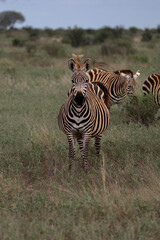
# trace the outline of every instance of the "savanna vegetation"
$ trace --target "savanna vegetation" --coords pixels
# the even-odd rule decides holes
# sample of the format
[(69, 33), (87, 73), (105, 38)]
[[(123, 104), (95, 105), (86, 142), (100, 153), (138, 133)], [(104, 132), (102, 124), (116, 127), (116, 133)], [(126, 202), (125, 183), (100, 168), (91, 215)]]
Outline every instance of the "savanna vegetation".
[[(1, 29), (0, 34), (0, 239), (5, 240), (72, 240), (98, 240), (102, 239), (113, 240), (155, 240), (160, 238), (160, 122), (160, 112), (154, 104), (151, 96), (144, 98), (142, 91), (142, 84), (147, 76), (155, 72), (160, 72), (160, 26), (156, 28), (143, 30), (133, 27), (126, 29), (119, 27), (114, 28), (106, 27), (97, 30), (91, 29), (81, 29), (77, 27), (70, 29), (33, 29), (29, 27), (19, 29), (11, 28), (7, 30)], [(103, 133), (102, 144), (101, 158), (96, 157), (93, 140), (90, 144), (89, 159), (90, 170), (87, 176), (80, 167), (80, 153), (77, 145), (77, 153), (72, 171), (68, 173), (68, 143), (65, 135), (58, 129), (57, 120), (58, 111), (65, 99), (71, 84), (70, 78), (72, 73), (68, 69), (67, 61), (74, 54), (84, 54), (84, 58), (91, 58), (94, 65), (97, 61), (99, 65), (103, 62), (103, 68), (113, 71), (126, 68), (131, 69), (134, 73), (139, 69), (141, 74), (138, 79), (137, 98), (127, 99), (122, 112), (118, 112), (117, 106), (113, 106), (110, 111), (110, 127)]]

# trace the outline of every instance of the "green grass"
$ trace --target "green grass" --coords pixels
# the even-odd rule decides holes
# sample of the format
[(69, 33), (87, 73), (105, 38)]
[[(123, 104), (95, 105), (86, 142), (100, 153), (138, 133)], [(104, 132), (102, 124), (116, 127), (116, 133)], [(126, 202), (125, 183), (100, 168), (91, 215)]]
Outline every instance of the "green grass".
[[(10, 58), (11, 47), (10, 51), (6, 50), (0, 62), (0, 104), (0, 185), (0, 239), (7, 240), (35, 240), (39, 239), (84, 240), (97, 240), (103, 239), (116, 240), (158, 240), (160, 235), (160, 145), (160, 123), (158, 119), (147, 126), (130, 121), (125, 121), (125, 112), (119, 113), (117, 106), (112, 106), (110, 113), (111, 117), (109, 129), (104, 132), (102, 140), (102, 150), (100, 158), (95, 156), (94, 144), (93, 139), (90, 144), (89, 155), (90, 172), (86, 175), (80, 167), (81, 158), (77, 145), (76, 156), (71, 173), (68, 172), (68, 143), (65, 135), (58, 129), (57, 120), (58, 112), (66, 97), (67, 91), (71, 85), (70, 80), (71, 72), (69, 72), (66, 59), (49, 58), (47, 67), (41, 65), (42, 60), (38, 57), (39, 52), (36, 56), (28, 57), (22, 48), (24, 58), (22, 62)], [(140, 68), (141, 72), (137, 92), (141, 95), (141, 84), (149, 74), (158, 70), (159, 49), (152, 50), (155, 55), (153, 59), (157, 59), (155, 66), (150, 56), (151, 49), (144, 48), (142, 56), (148, 56), (149, 62), (135, 62), (130, 56), (120, 62), (121, 56), (113, 57), (110, 61), (116, 69), (126, 66), (135, 71)], [(4, 78), (4, 72), (12, 65), (15, 69), (15, 84), (12, 88)], [(40, 59), (32, 67), (31, 60)], [(108, 61), (107, 56), (104, 60)]]

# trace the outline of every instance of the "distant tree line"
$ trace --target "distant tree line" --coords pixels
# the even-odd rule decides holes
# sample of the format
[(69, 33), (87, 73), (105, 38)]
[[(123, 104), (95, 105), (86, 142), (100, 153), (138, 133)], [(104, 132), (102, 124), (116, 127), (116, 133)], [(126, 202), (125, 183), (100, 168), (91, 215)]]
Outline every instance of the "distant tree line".
[(55, 39), (59, 39), (58, 43), (51, 44), (46, 46), (45, 45), (45, 49), (51, 56), (56, 50), (58, 55), (63, 55), (62, 51), (59, 51), (60, 47), (57, 44), (69, 44), (73, 47), (78, 47), (90, 45), (100, 45), (100, 50), (102, 55), (109, 55), (115, 52), (121, 54), (131, 54), (136, 51), (133, 48), (132, 41), (135, 36), (139, 36), (143, 42), (151, 41), (153, 37), (160, 38), (160, 24), (154, 29), (149, 29), (147, 28), (143, 30), (133, 26), (126, 30), (123, 26), (117, 26), (114, 28), (107, 26), (97, 29), (84, 29), (76, 26), (73, 28), (64, 29), (62, 28), (54, 29), (50, 28), (40, 29), (29, 27), (24, 27), (20, 29), (13, 28), (16, 23), (23, 23), (25, 20), (24, 16), (20, 13), (12, 11), (5, 11), (0, 13), (0, 30), (9, 32), (13, 31), (25, 31), (28, 36), (27, 38), (15, 37), (12, 42), (13, 45), (19, 47), (27, 46), (28, 52), (32, 52), (36, 41), (42, 36), (46, 36)]

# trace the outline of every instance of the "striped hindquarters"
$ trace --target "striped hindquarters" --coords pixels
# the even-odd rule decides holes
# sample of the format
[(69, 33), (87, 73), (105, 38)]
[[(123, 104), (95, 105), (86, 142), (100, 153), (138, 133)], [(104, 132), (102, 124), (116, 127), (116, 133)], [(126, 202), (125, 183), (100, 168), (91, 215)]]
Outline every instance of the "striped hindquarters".
[[(94, 127), (92, 131), (92, 137), (98, 136), (99, 135), (108, 127), (109, 123), (109, 111), (105, 103), (105, 101), (107, 102), (108, 100), (102, 89), (97, 85), (95, 84), (90, 84), (89, 82), (88, 93), (88, 100), (90, 103), (90, 107), (92, 112), (94, 108), (95, 109), (94, 116)], [(107, 96), (108, 98), (108, 95)]]
[(144, 94), (147, 95), (150, 93), (152, 93), (154, 97), (154, 99), (156, 103), (156, 104), (160, 106), (160, 74), (158, 73), (154, 73), (150, 75), (144, 82), (142, 87), (143, 91)]

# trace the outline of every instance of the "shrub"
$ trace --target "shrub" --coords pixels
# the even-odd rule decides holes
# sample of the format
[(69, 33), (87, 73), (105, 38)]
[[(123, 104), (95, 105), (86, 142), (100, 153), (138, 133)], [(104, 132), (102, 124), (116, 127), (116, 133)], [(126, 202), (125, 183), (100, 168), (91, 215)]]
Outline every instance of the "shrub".
[(150, 41), (152, 38), (152, 34), (150, 30), (149, 29), (145, 29), (145, 30), (142, 35), (142, 41)]
[(66, 34), (67, 35), (63, 38), (63, 42), (68, 43), (70, 43), (73, 47), (77, 47), (82, 46), (86, 44), (86, 39), (85, 30), (84, 30), (80, 28), (75, 27), (74, 29), (69, 29)]
[(14, 46), (23, 47), (25, 44), (26, 40), (25, 39), (15, 38), (12, 40), (12, 45)]
[(98, 44), (96, 43), (101, 43), (105, 42), (106, 39), (113, 39), (122, 38), (123, 31), (124, 31), (123, 27), (118, 26), (114, 28), (106, 27), (104, 27), (100, 29), (95, 31), (93, 38), (93, 43)]
[(48, 53), (48, 55), (56, 57), (64, 57), (66, 56), (66, 52), (62, 44), (63, 43), (60, 43), (55, 41), (53, 42), (48, 44), (44, 46), (44, 50)]
[(49, 37), (53, 37), (55, 35), (54, 30), (50, 28), (46, 28), (44, 31), (47, 35)]
[(147, 126), (150, 124), (151, 124), (156, 120), (156, 116), (158, 109), (158, 107), (154, 101), (153, 97), (154, 96), (150, 94), (146, 96), (142, 95), (137, 97), (129, 98), (127, 102), (125, 104), (125, 111), (126, 121), (132, 121), (138, 123), (143, 124)]
[(129, 29), (129, 31), (131, 34), (135, 34), (139, 31), (138, 30), (137, 28), (133, 26), (134, 27), (130, 27)]
[(38, 38), (40, 35), (41, 33), (42, 35), (42, 30), (36, 28), (28, 27), (24, 27), (23, 29), (28, 33), (29, 37), (29, 38), (33, 40), (38, 39)]
[(110, 33), (109, 34), (109, 29), (107, 28), (101, 28), (99, 31), (98, 29), (94, 37), (93, 42), (94, 43), (102, 43), (108, 38)]
[(124, 31), (124, 28), (122, 26), (118, 26), (114, 28), (113, 31), (113, 36), (116, 38), (121, 38)]
[(130, 42), (126, 41), (119, 39), (121, 40), (117, 40), (110, 42), (110, 41), (102, 45), (101, 44), (100, 53), (103, 55), (111, 55), (115, 54), (122, 55), (132, 54), (136, 51), (135, 50), (132, 46)]

